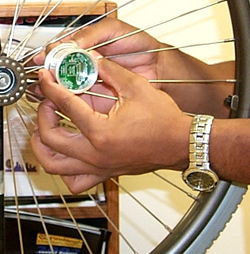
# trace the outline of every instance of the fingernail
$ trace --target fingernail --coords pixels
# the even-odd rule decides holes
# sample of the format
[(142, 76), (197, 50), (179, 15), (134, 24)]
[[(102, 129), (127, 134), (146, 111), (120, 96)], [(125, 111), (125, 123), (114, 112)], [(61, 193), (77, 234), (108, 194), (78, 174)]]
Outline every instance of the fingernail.
[(43, 63), (44, 59), (40, 54), (33, 57), (33, 59), (34, 63), (39, 66), (41, 66)]
[(100, 55), (96, 57), (96, 60), (99, 60), (103, 58), (103, 57), (104, 56)]
[(92, 50), (89, 52), (94, 58), (94, 59), (98, 61), (99, 60), (103, 58), (103, 56), (96, 51)]
[(46, 56), (45, 51), (43, 51), (33, 57), (33, 60), (35, 64), (39, 66), (43, 65), (44, 61)]
[(41, 65), (39, 64), (40, 60), (39, 62), (40, 57), (39, 56), (35, 56), (34, 55), (33, 60), (36, 65)]

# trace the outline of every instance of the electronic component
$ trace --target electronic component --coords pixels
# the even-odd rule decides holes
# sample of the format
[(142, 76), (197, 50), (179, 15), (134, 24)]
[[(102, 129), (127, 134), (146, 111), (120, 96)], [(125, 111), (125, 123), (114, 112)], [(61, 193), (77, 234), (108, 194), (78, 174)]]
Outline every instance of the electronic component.
[(80, 94), (89, 89), (94, 85), (97, 79), (98, 75), (98, 71), (96, 62), (93, 56), (73, 43), (63, 43), (58, 46), (54, 48), (50, 51), (46, 57), (44, 65), (46, 69), (50, 70), (53, 75), (59, 84), (64, 86), (71, 91), (76, 94)]

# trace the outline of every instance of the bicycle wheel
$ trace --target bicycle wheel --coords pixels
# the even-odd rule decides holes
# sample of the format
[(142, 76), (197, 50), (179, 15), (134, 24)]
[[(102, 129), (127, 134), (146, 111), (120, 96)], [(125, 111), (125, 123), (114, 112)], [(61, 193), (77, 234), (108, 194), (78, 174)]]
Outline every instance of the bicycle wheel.
[[(175, 183), (171, 183), (177, 190), (181, 189), (190, 200), (187, 203), (186, 209), (178, 219), (171, 227), (165, 224), (165, 220), (159, 223), (165, 228), (162, 239), (154, 240), (153, 247), (148, 247), (146, 252), (155, 254), (170, 253), (204, 253), (218, 236), (220, 232), (229, 220), (236, 209), (247, 187), (238, 184), (221, 181), (214, 192), (210, 193), (191, 193), (184, 188), (180, 183), (177, 188)], [(175, 17), (166, 18), (164, 23), (184, 17), (201, 12), (205, 9), (212, 8), (222, 5), (229, 10), (234, 34), (234, 39), (229, 41), (234, 41), (235, 47), (235, 62), (236, 66), (235, 89), (235, 93), (231, 99), (232, 117), (245, 118), (249, 118), (250, 98), (249, 62), (250, 38), (250, 5), (249, 0), (240, 0), (236, 3), (235, 1), (231, 0), (226, 1), (222, 0), (208, 3), (201, 5), (200, 1), (196, 1), (197, 8), (191, 9), (188, 8)], [(8, 48), (3, 42), (3, 46), (7, 50), (2, 52), (0, 60), (1, 79), (6, 81), (6, 77), (10, 80), (8, 84), (13, 85), (11, 78), (16, 80), (15, 87), (8, 87), (5, 81), (2, 89), (1, 107), (8, 108), (19, 101), (25, 93), (27, 82), (23, 82), (27, 72), (22, 65), (23, 59), (19, 55), (16, 59), (11, 52), (14, 49)], [(121, 247), (121, 253), (137, 253), (136, 249), (140, 250), (139, 253), (144, 252), (139, 246), (133, 247), (134, 243), (139, 240), (128, 236), (124, 237), (124, 234), (119, 232), (123, 241), (127, 247)], [(144, 205), (132, 194), (127, 193), (127, 189), (113, 179), (113, 181), (125, 195), (130, 196), (141, 207), (155, 219), (159, 221), (158, 216), (151, 215), (151, 210), (148, 209), (149, 204)], [(132, 1), (123, 1), (118, 9), (124, 6), (133, 8)], [(4, 253), (4, 229), (0, 235), (1, 239), (2, 253)], [(1, 133), (4, 134), (4, 118), (2, 111), (2, 121), (1, 119), (2, 127)], [(15, 29), (11, 29), (9, 41), (14, 41), (12, 35)], [(152, 177), (164, 178), (156, 172)], [(4, 165), (3, 152), (2, 150), (1, 164)], [(14, 20), (12, 27), (19, 28)], [(17, 0), (17, 8), (23, 5)], [(94, 3), (90, 3), (90, 7), (94, 6), (99, 0)], [(17, 16), (20, 9), (16, 8), (15, 10)], [(146, 234), (152, 234), (151, 228)], [(163, 22), (161, 19), (156, 26)], [(32, 32), (32, 37), (37, 35)], [(204, 43), (198, 42), (199, 46)], [(56, 2), (60, 5), (60, 0)], [(1, 212), (3, 214), (4, 205)], [(54, 253), (51, 249), (49, 253)], [(12, 136), (12, 130), (9, 130)], [(228, 42), (227, 38), (224, 43)], [(155, 4), (152, 1), (151, 5)], [(168, 182), (168, 179), (163, 180)], [(4, 195), (1, 195), (2, 200)]]

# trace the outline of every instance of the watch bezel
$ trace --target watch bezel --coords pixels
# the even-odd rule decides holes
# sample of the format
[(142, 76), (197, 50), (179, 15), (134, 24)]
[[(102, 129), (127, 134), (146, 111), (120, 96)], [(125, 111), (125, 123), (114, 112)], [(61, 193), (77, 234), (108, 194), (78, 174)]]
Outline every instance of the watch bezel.
[[(219, 179), (216, 173), (210, 169), (193, 168), (189, 168), (182, 173), (182, 177), (185, 183), (193, 190), (198, 191), (209, 192), (213, 191), (217, 184), (219, 180)], [(190, 181), (189, 176), (192, 174), (197, 174), (202, 174), (207, 175), (210, 177), (213, 182), (212, 184), (207, 187), (204, 187), (204, 183), (202, 186), (200, 185), (195, 184), (191, 182)]]

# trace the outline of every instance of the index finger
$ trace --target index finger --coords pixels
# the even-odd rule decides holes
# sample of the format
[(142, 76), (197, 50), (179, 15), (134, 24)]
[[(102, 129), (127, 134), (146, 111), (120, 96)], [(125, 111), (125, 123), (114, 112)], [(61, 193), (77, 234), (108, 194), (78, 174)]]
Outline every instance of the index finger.
[[(105, 115), (99, 113), (95, 111), (83, 100), (77, 96), (72, 93), (64, 87), (56, 83), (53, 78), (51, 74), (48, 70), (42, 69), (39, 73), (40, 86), (42, 91), (46, 98), (47, 98), (55, 104), (59, 111), (71, 119), (74, 124), (79, 128), (80, 128), (84, 135), (88, 135), (91, 128), (91, 131), (94, 127), (100, 125), (100, 121), (105, 120)], [(84, 128), (80, 127), (84, 126)]]

